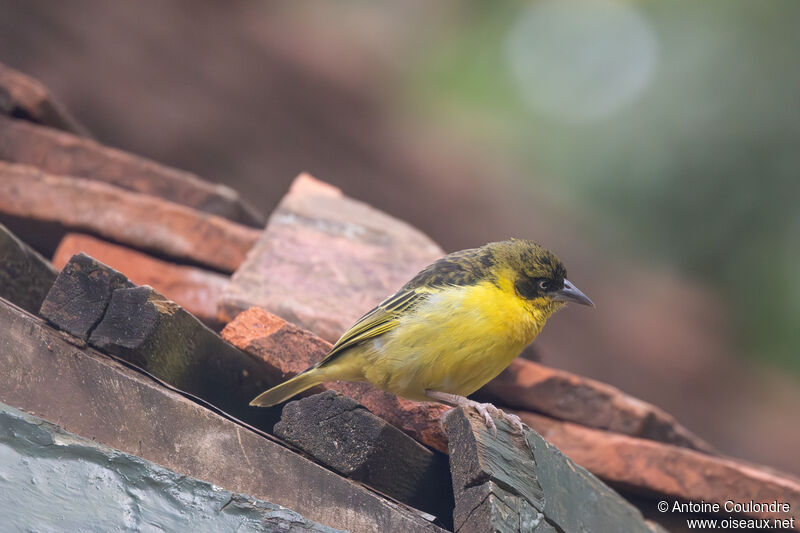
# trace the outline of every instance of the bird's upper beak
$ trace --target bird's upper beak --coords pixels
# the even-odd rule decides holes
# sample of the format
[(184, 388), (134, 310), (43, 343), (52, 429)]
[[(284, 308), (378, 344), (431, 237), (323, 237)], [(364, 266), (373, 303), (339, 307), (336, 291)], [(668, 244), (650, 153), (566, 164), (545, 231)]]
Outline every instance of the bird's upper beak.
[(569, 280), (564, 280), (564, 287), (554, 293), (553, 300), (567, 302), (572, 302), (593, 307), (595, 307), (594, 303), (581, 291), (573, 284)]

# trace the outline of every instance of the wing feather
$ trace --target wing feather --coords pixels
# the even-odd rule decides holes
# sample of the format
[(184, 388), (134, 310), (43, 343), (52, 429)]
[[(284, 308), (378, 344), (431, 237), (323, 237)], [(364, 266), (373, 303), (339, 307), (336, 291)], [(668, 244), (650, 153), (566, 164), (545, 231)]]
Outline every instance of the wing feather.
[(430, 291), (404, 288), (385, 300), (362, 317), (342, 335), (325, 358), (314, 366), (319, 367), (329, 363), (347, 349), (365, 341), (376, 337), (400, 325), (397, 319), (402, 315), (415, 307), (430, 295)]

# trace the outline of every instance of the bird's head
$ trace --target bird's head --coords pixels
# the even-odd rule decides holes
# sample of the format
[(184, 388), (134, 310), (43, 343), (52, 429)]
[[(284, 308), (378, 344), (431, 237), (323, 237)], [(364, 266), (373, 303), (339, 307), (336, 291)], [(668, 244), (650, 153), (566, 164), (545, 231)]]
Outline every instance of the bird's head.
[(531, 241), (519, 239), (510, 240), (492, 244), (498, 267), (505, 271), (504, 276), (511, 282), (509, 290), (513, 289), (517, 297), (525, 300), (527, 305), (548, 315), (570, 302), (594, 307), (593, 303), (588, 297), (566, 278), (566, 269), (561, 261), (550, 251)]

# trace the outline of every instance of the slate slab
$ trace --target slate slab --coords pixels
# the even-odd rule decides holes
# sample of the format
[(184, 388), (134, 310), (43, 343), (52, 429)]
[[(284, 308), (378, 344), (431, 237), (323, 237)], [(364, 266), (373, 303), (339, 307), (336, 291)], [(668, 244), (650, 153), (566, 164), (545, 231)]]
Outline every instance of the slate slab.
[(32, 313), (37, 313), (49, 290), (56, 278), (57, 272), (52, 265), (34, 250), (15, 236), (8, 228), (0, 224), (0, 297), (9, 301)]
[(308, 453), (323, 464), (345, 476), (362, 482), (398, 500), (439, 517), (446, 524), (452, 521), (453, 498), (447, 455), (426, 448), (355, 401), (333, 390), (287, 403), (283, 409), (281, 419), (274, 427), (274, 434)]
[(333, 533), (340, 530), (318, 524), (285, 507), (219, 488), (209, 483), (177, 473), (140, 458), (70, 433), (47, 421), (0, 403), (0, 505), (4, 531), (128, 531), (135, 530), (213, 532), (219, 531), (306, 533)]

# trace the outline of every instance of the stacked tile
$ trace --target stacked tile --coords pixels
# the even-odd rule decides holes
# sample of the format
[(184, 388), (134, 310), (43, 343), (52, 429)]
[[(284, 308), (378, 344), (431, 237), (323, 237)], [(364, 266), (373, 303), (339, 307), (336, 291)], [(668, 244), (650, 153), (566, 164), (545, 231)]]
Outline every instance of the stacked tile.
[(341, 191), (304, 173), (297, 178), (270, 218), (267, 227), (249, 253), (245, 262), (235, 273), (220, 302), (220, 318), (227, 323), (239, 313), (253, 306), (260, 307), (313, 332), (332, 343), (348, 326), (382, 299), (392, 293), (419, 270), (443, 254), (442, 250), (426, 236), (407, 224), (354, 199), (346, 197)]
[(215, 329), (221, 327), (216, 318), (217, 302), (229, 280), (227, 276), (192, 266), (175, 264), (126, 247), (111, 243), (87, 235), (70, 233), (62, 239), (53, 257), (53, 267), (62, 269), (75, 254), (84, 253), (92, 257), (118, 271), (123, 271), (130, 281), (137, 285), (149, 285), (169, 299), (174, 301), (209, 326)]
[(231, 272), (237, 268), (260, 234), (257, 230), (231, 221), (225, 218), (145, 194), (130, 191), (102, 182), (75, 177), (47, 173), (36, 167), (0, 161), (0, 213), (14, 231), (27, 242), (48, 249), (69, 230), (88, 232), (131, 247), (168, 257), (178, 261), (188, 262), (225, 272)]
[[(49, 258), (67, 232), (80, 231), (137, 251), (152, 254), (171, 263), (187, 263), (208, 270), (230, 273), (237, 268), (258, 236), (264, 219), (233, 190), (226, 186), (210, 183), (191, 173), (167, 167), (144, 158), (105, 146), (91, 139), (86, 131), (57, 101), (41, 83), (0, 63), (0, 222), (40, 253)], [(214, 290), (220, 290), (220, 284), (214, 282)]]
[(47, 88), (38, 81), (1, 63), (0, 64), (0, 114), (21, 118), (53, 128), (83, 136), (88, 136), (88, 132), (53, 96)]

